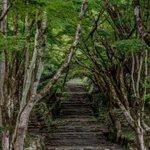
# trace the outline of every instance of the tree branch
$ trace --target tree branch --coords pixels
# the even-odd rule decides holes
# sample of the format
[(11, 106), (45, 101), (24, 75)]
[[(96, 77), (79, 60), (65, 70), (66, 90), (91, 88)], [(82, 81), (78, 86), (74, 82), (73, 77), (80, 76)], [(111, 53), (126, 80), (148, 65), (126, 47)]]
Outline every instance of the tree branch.
[(144, 25), (141, 17), (140, 10), (140, 4), (139, 0), (133, 0), (134, 13), (135, 19), (138, 29), (139, 32), (142, 39), (146, 42), (149, 47), (150, 45), (150, 35), (149, 30), (148, 32)]
[(82, 19), (84, 15), (86, 10), (87, 4), (86, 0), (83, 0), (80, 13), (79, 19), (80, 19), (78, 24), (77, 27), (75, 37), (73, 42), (71, 46), (68, 51), (69, 51), (68, 57), (67, 58), (60, 68), (58, 70), (51, 80), (47, 83), (45, 87), (38, 93), (34, 100), (35, 100), (36, 103), (38, 101), (46, 95), (49, 90), (50, 90), (60, 77), (65, 69), (67, 68), (71, 61), (73, 56), (74, 56), (75, 52), (75, 50), (79, 41), (81, 29), (81, 25)]
[(3, 20), (8, 13), (10, 9), (11, 5), (9, 5), (7, 9), (0, 17), (0, 22), (3, 21)]

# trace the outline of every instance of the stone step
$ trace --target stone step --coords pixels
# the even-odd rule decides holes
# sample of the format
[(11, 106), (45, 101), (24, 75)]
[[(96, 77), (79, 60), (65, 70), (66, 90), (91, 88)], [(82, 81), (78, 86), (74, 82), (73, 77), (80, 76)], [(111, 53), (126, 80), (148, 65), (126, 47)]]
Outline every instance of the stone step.
[[(87, 127), (91, 126), (95, 126), (99, 127), (103, 125), (101, 124), (100, 123), (96, 121), (94, 117), (88, 118), (81, 118), (77, 117), (79, 118), (71, 118), (61, 119), (55, 120), (54, 125), (61, 126), (70, 126), (68, 125), (73, 126), (82, 126), (84, 127), (89, 126)], [(62, 119), (62, 123), (61, 121)], [(106, 129), (106, 126), (105, 127)]]
[(85, 91), (82, 86), (78, 85), (75, 86), (71, 84), (67, 84), (68, 89), (69, 87), (69, 91), (73, 92), (71, 91), (76, 92), (85, 92)]
[(77, 98), (81, 99), (81, 98), (85, 100), (85, 99), (88, 100), (88, 96), (87, 92), (70, 92), (68, 98), (69, 98), (68, 101), (70, 98), (77, 99)]
[[(69, 108), (61, 108), (61, 111), (66, 111), (64, 110), (71, 111), (75, 111), (73, 112), (80, 111), (82, 112), (83, 111), (88, 111), (93, 112), (91, 108), (92, 107), (79, 107), (81, 106), (77, 107), (76, 105), (72, 105), (73, 108), (67, 107)], [(70, 104), (70, 106), (71, 106), (71, 105)]]
[(104, 145), (106, 144), (106, 140), (105, 139), (101, 139), (99, 142), (96, 138), (80, 139), (82, 138), (74, 139), (76, 138), (72, 139), (71, 138), (69, 139), (60, 139), (62, 140), (56, 139), (50, 139), (47, 137), (45, 138), (47, 139), (46, 144), (48, 146), (97, 146)]
[(92, 115), (93, 116), (94, 115), (92, 110), (91, 109), (81, 108), (77, 107), (79, 108), (73, 108), (61, 109), (60, 114), (60, 116), (65, 115), (87, 115), (85, 116), (89, 115), (91, 116)]
[(66, 140), (71, 139), (85, 139), (83, 140), (88, 139), (97, 138), (98, 136), (98, 139), (104, 138), (103, 133), (101, 132), (77, 132), (73, 131), (75, 132), (63, 132), (59, 133), (61, 132), (55, 133), (50, 133), (48, 136), (49, 139), (61, 140), (68, 139)]
[(108, 142), (104, 139), (99, 140), (95, 139), (69, 139), (65, 140), (66, 139), (62, 140), (47, 141), (46, 144), (48, 148), (49, 146), (52, 147), (57, 146), (55, 147), (65, 146), (65, 147), (67, 146), (72, 147), (76, 146), (81, 147), (79, 146), (86, 147), (96, 147), (105, 148), (109, 148), (111, 150), (122, 150), (124, 149), (120, 149), (122, 148), (116, 144), (111, 144), (113, 143)]
[(67, 118), (65, 119), (59, 118), (54, 121), (54, 124), (57, 126), (62, 125), (66, 126), (64, 125), (81, 125), (82, 123), (82, 126), (91, 125), (92, 124), (96, 124), (94, 125), (98, 124), (95, 118), (94, 117), (90, 118), (81, 118), (77, 117), (79, 118)]
[[(70, 96), (69, 95), (68, 100), (65, 100), (71, 103), (72, 102), (83, 102), (87, 103), (88, 102), (87, 97), (83, 97), (79, 95), (72, 95), (74, 96)], [(65, 101), (64, 100), (64, 102), (65, 102)]]
[(112, 145), (112, 147), (106, 147), (108, 146), (101, 147), (103, 146), (99, 147), (87, 146), (88, 147), (84, 146), (79, 146), (81, 147), (77, 146), (70, 146), (72, 147), (68, 146), (62, 147), (64, 146), (58, 147), (49, 147), (51, 146), (47, 147), (47, 150), (123, 150), (121, 148), (115, 145)]
[(84, 100), (88, 100), (88, 98), (87, 93), (77, 93), (79, 92), (75, 93), (77, 92), (73, 92), (69, 94), (71, 95), (68, 96), (68, 100), (78, 100), (76, 99)]
[(73, 114), (75, 115), (60, 115), (57, 117), (55, 118), (60, 119), (69, 119), (73, 118), (71, 119), (75, 118), (74, 119), (78, 118), (82, 119), (86, 118), (84, 119), (93, 119), (95, 117), (91, 114), (92, 115), (86, 114), (88, 115), (84, 114), (78, 114), (80, 115)]
[(91, 125), (81, 126), (80, 124), (78, 125), (72, 125), (60, 126), (52, 127), (49, 132), (52, 133), (68, 132), (97, 132), (108, 133), (108, 130), (105, 128), (103, 128), (97, 125)]
[(77, 105), (83, 107), (85, 107), (81, 105), (85, 105), (89, 103), (87, 102), (82, 100), (78, 100), (74, 101), (75, 100), (71, 100), (69, 101), (64, 101), (63, 104), (66, 105), (73, 105), (71, 106)]
[(68, 92), (70, 93), (66, 92), (67, 93), (70, 95), (81, 95), (82, 96), (83, 95), (87, 97), (88, 97), (88, 96), (87, 92), (83, 91), (70, 91)]
[(78, 108), (76, 109), (81, 108), (82, 109), (83, 108), (87, 109), (91, 109), (91, 108), (90, 104), (84, 103), (82, 103), (82, 105), (79, 103), (71, 103), (68, 101), (66, 101), (61, 104), (61, 109), (69, 109), (67, 108), (72, 109)]

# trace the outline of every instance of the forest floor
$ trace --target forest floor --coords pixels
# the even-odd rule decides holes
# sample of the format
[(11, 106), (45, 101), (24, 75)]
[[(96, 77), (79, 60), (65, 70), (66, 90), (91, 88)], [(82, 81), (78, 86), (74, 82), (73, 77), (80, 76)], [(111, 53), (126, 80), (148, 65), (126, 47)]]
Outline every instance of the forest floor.
[(85, 91), (82, 85), (77, 84), (73, 83), (68, 83), (67, 86), (69, 89), (69, 94), (68, 99), (67, 97), (65, 101), (63, 101), (61, 105), (61, 109), (59, 114), (56, 118), (55, 122), (48, 133), (45, 136), (46, 150), (122, 150), (123, 148), (119, 145), (116, 144), (109, 141), (108, 140), (105, 135), (108, 131), (106, 126), (104, 124), (98, 123), (95, 117), (94, 116), (92, 109), (88, 100), (88, 95)]

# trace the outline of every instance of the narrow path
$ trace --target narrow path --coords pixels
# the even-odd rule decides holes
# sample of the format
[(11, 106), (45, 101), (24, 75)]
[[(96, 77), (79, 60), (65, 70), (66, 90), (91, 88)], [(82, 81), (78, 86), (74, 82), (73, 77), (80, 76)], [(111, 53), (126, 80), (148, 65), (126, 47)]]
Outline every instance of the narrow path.
[(67, 100), (62, 103), (62, 108), (59, 115), (56, 120), (57, 123), (56, 126), (51, 127), (50, 132), (46, 137), (47, 150), (122, 150), (122, 148), (121, 147), (106, 140), (104, 133), (107, 132), (105, 128), (98, 124), (91, 109), (90, 104), (88, 104), (88, 100), (87, 93), (84, 91), (82, 86), (73, 84), (68, 84), (68, 86), (70, 90), (70, 96)]

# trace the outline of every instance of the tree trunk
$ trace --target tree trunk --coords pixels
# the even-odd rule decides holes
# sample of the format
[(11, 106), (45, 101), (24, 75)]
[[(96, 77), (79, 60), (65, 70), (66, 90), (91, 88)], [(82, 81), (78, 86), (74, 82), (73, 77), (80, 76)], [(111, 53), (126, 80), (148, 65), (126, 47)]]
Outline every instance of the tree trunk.
[(2, 150), (9, 150), (9, 131), (3, 131), (2, 136)]
[(143, 128), (142, 128), (140, 119), (138, 119), (136, 126), (136, 130), (135, 128), (136, 133), (137, 147), (138, 150), (145, 150), (144, 141), (144, 133)]
[[(3, 107), (4, 99), (3, 88), (5, 77), (5, 55), (3, 50), (0, 54), (0, 127), (1, 127), (5, 130), (3, 131), (2, 132), (2, 150), (9, 150), (9, 138), (10, 134), (8, 130), (3, 127), (5, 127), (3, 121), (3, 114), (2, 109), (4, 106)], [(8, 0), (4, 0), (2, 1), (3, 5), (2, 13), (1, 17), (2, 15), (2, 19), (0, 23), (0, 31), (4, 34), (6, 33), (7, 25), (7, 13), (8, 9), (7, 11), (8, 7), (7, 9), (8, 4)]]
[[(2, 112), (3, 98), (3, 86), (5, 74), (5, 59), (3, 51), (1, 52), (0, 53), (0, 127), (2, 127)], [(1, 22), (0, 23), (0, 31), (4, 33), (6, 32), (7, 22), (6, 24), (7, 16), (6, 14), (5, 16)], [(2, 17), (5, 13), (7, 9), (7, 6), (8, 0), (3, 0), (2, 3), (3, 1), (2, 15)]]
[(25, 107), (24, 109), (20, 114), (19, 120), (17, 125), (16, 123), (16, 132), (14, 138), (15, 139), (13, 144), (12, 142), (12, 148), (10, 149), (15, 150), (23, 150), (24, 142), (25, 136), (26, 138), (26, 133), (28, 125), (29, 117), (32, 109), (34, 105), (34, 103), (28, 103)]
[(1, 22), (1, 31), (4, 33), (6, 33), (7, 25), (7, 15), (4, 14), (7, 12), (8, 6), (8, 0), (3, 0), (3, 5), (2, 16), (4, 16), (2, 21)]
[(149, 47), (150, 45), (150, 34), (148, 30), (146, 29), (143, 21), (141, 17), (140, 10), (140, 1), (138, 0), (133, 0), (134, 12), (134, 14), (138, 30), (140, 34), (140, 35), (145, 42), (146, 42)]
[(118, 142), (122, 131), (121, 130), (121, 124), (116, 115), (113, 111), (113, 105), (110, 101), (109, 108), (109, 116), (112, 122), (113, 127), (112, 125), (113, 130), (113, 134), (115, 134), (116, 141)]
[(4, 99), (3, 92), (3, 85), (4, 81), (5, 69), (5, 63), (6, 62), (2, 61), (0, 63), (0, 126), (1, 128), (3, 123), (2, 122), (2, 107)]

